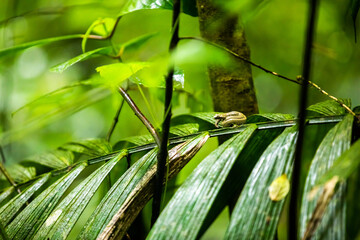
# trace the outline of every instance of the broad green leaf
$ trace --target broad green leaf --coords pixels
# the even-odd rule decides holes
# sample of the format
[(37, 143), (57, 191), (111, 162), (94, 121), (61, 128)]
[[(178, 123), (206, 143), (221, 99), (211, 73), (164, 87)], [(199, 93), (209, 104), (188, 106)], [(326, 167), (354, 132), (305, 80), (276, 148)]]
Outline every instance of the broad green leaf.
[(142, 69), (139, 71), (131, 78), (129, 80), (137, 84), (143, 85), (146, 87), (164, 87), (165, 85), (165, 77), (168, 71), (168, 57), (164, 56), (156, 59), (148, 63), (147, 67)]
[(270, 199), (268, 189), (272, 182), (280, 176), (286, 174), (291, 180), (293, 157), (297, 136), (297, 127), (288, 128), (278, 137), (271, 143), (262, 155), (253, 170), (244, 187), (233, 211), (226, 234), (225, 239), (274, 239), (274, 236), (280, 215), (285, 199), (275, 202)]
[[(149, 64), (147, 67), (142, 69), (135, 74), (129, 80), (137, 84), (143, 85), (146, 87), (153, 88), (157, 87), (158, 88), (165, 88), (165, 77), (168, 72), (168, 68), (169, 64), (168, 57), (163, 56), (147, 63)], [(173, 74), (174, 88), (180, 89), (184, 88), (184, 71), (176, 66)]]
[(350, 175), (356, 171), (360, 164), (360, 139), (359, 139), (346, 151), (338, 158), (335, 161), (332, 167), (321, 177), (317, 183), (318, 184), (322, 184), (329, 180), (330, 179), (335, 176), (337, 176), (342, 180), (346, 180)]
[(144, 176), (155, 163), (157, 154), (157, 149), (153, 149), (153, 150), (149, 152), (140, 159), (127, 170), (112, 187), (108, 192), (96, 209), (85, 225), (82, 231), (78, 237), (78, 239), (84, 239), (88, 240), (92, 239), (96, 239), (97, 237), (102, 231), (125, 201), (134, 190), (134, 189)]
[(74, 34), (76, 35), (71, 35), (56, 37), (38, 40), (36, 41), (25, 43), (12, 47), (0, 50), (0, 57), (4, 57), (3, 56), (15, 54), (16, 52), (21, 51), (34, 46), (38, 46), (47, 44), (59, 41), (71, 39), (75, 39), (82, 38), (82, 35), (80, 34)]
[(154, 139), (151, 134), (143, 134), (145, 135), (135, 136), (129, 137), (122, 139), (116, 143), (114, 147), (115, 149), (119, 149), (120, 146), (126, 146), (126, 143), (130, 143), (130, 146), (139, 146), (148, 144), (154, 142)]
[(68, 68), (77, 63), (88, 59), (91, 58), (103, 55), (109, 55), (112, 51), (112, 47), (102, 47), (104, 48), (100, 48), (90, 51), (86, 52), (67, 61), (63, 63), (59, 64), (55, 66), (50, 69), (51, 71), (56, 72), (62, 73), (64, 71)]
[[(86, 52), (67, 61), (63, 63), (57, 65), (51, 68), (50, 70), (54, 72), (60, 72), (60, 73), (64, 71), (68, 68), (79, 62), (85, 61), (85, 60), (96, 57), (104, 55), (109, 55), (114, 52), (113, 51), (113, 47), (102, 47), (104, 48), (100, 48), (90, 51)], [(118, 46), (120, 50), (119, 54), (122, 55), (124, 51), (129, 51), (138, 49), (141, 46), (154, 36), (157, 34), (152, 33), (150, 34), (146, 34), (136, 38), (132, 39), (129, 41), (125, 43)]]
[(99, 168), (84, 180), (70, 193), (66, 196), (58, 206), (54, 209), (50, 215), (42, 225), (39, 230), (34, 237), (34, 239), (63, 239), (67, 237), (79, 217), (103, 180), (108, 174), (118, 161), (126, 155), (126, 151), (121, 151), (119, 154)]
[[(36, 169), (33, 167), (26, 167), (19, 164), (14, 164), (16, 165), (13, 165), (8, 168), (8, 172), (15, 182), (20, 183), (20, 182), (24, 182), (31, 179), (36, 176)], [(1, 179), (6, 180), (5, 176), (1, 174), (0, 173)]]
[(98, 24), (92, 29), (92, 33), (93, 32), (104, 37), (108, 36), (112, 31), (115, 26), (116, 20), (115, 18), (100, 18)]
[[(331, 116), (342, 115), (346, 113), (346, 111), (340, 104), (333, 100), (328, 100), (318, 103), (317, 103), (308, 107), (307, 110), (311, 113), (308, 115), (316, 116), (320, 115), (327, 116)], [(343, 103), (349, 107), (351, 107), (351, 101), (348, 99), (340, 99)]]
[(21, 240), (26, 239), (31, 239), (32, 237), (47, 218), (65, 192), (78, 175), (82, 172), (86, 165), (83, 163), (74, 168), (73, 170), (58, 180), (50, 186), (44, 191), (27, 206), (6, 228), (8, 235), (11, 239), (17, 239)]
[(69, 151), (59, 150), (55, 150), (50, 152), (40, 154), (30, 157), (26, 159), (28, 161), (35, 162), (42, 165), (55, 169), (62, 168), (70, 166), (73, 162), (74, 158), (74, 155)]
[(185, 122), (189, 123), (189, 122), (193, 123), (197, 123), (199, 126), (200, 131), (207, 129), (215, 128), (215, 124), (216, 120), (215, 121), (214, 116), (219, 113), (217, 112), (203, 112), (199, 113), (184, 114), (176, 116), (172, 119), (172, 124), (175, 125), (179, 125), (184, 123)]
[(174, 239), (195, 239), (199, 237), (198, 235), (209, 211), (210, 210), (232, 167), (239, 154), (256, 129), (256, 125), (249, 125), (244, 131), (231, 138), (214, 151), (206, 158), (202, 161), (177, 191), (174, 196), (167, 205), (151, 230), (147, 239), (166, 239), (170, 236)]
[(110, 144), (104, 139), (85, 139), (87, 140), (82, 140), (74, 142), (70, 142), (65, 144), (60, 147), (61, 149), (65, 149), (70, 151), (87, 155), (93, 157), (100, 156), (108, 154), (112, 151), (112, 148)]
[(129, 63), (119, 63), (111, 64), (103, 66), (96, 68), (96, 70), (104, 80), (103, 84), (104, 84), (112, 88), (113, 88), (117, 87), (120, 83), (124, 81), (139, 71), (140, 70), (149, 67), (149, 63), (145, 62), (131, 62)]
[(0, 197), (0, 203), (1, 203), (9, 196), (14, 192), (15, 188), (13, 187), (9, 187), (7, 188), (1, 192)]
[(20, 194), (13, 198), (6, 204), (0, 208), (0, 218), (2, 221), (2, 225), (6, 226), (18, 212), (22, 207), (39, 188), (45, 183), (46, 183), (50, 176), (50, 173), (46, 174), (37, 180), (27, 188)]
[(271, 113), (263, 113), (261, 114), (256, 114), (249, 116), (246, 122), (249, 123), (263, 122), (272, 121), (281, 121), (294, 120), (295, 118), (293, 115), (289, 114)]
[[(120, 11), (118, 15), (118, 16), (122, 16), (129, 13), (139, 10), (148, 9), (163, 9), (172, 10), (173, 6), (173, 1), (171, 0), (140, 0), (142, 1), (136, 0), (128, 0), (123, 6)], [(196, 1), (194, 0), (181, 0), (182, 11), (188, 15), (196, 17), (197, 15)]]
[[(300, 226), (300, 239), (304, 234), (308, 223), (314, 211), (323, 188), (317, 188), (317, 192), (315, 195), (312, 191), (320, 178), (325, 173), (331, 168), (337, 158), (345, 151), (350, 148), (353, 116), (347, 115), (343, 120), (330, 130), (321, 143), (312, 161), (306, 181), (301, 205)], [(323, 239), (324, 236), (327, 239), (345, 239), (345, 219), (344, 217), (346, 212), (345, 203), (345, 191), (346, 187), (345, 183), (341, 183), (337, 191), (328, 205), (324, 215), (318, 228), (312, 238), (313, 239)]]
[[(151, 198), (153, 187), (152, 182), (156, 174), (156, 155), (154, 150), (136, 162), (118, 181), (112, 188), (89, 220), (88, 224), (84, 227), (83, 231), (79, 238), (82, 239), (107, 239), (115, 233), (117, 238), (121, 238), (124, 234), (129, 226), (146, 203)], [(204, 133), (191, 139), (172, 148), (169, 152), (169, 179), (184, 167), (189, 160), (197, 153), (209, 137), (208, 133)], [(123, 217), (128, 212), (132, 212), (131, 216), (125, 220)]]
[(193, 134), (199, 131), (199, 124), (193, 123), (188, 123), (186, 124), (178, 125), (171, 127), (170, 128), (170, 133), (177, 136), (184, 136)]

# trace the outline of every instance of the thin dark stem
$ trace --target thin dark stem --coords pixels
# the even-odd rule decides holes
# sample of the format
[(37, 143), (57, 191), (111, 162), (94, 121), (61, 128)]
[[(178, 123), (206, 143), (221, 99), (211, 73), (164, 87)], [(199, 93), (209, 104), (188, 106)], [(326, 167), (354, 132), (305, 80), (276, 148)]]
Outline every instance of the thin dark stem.
[(130, 107), (134, 112), (135, 114), (142, 122), (146, 127), (150, 133), (153, 137), (156, 143), (160, 146), (161, 142), (158, 134), (156, 130), (148, 120), (142, 113), (136, 105), (131, 98), (122, 87), (118, 87), (118, 90), (119, 92)]
[(180, 40), (194, 40), (201, 41), (221, 49), (227, 52), (236, 58), (246, 62), (255, 67), (265, 72), (294, 83), (301, 85), (305, 82), (319, 91), (323, 94), (335, 101), (341, 106), (348, 112), (352, 115), (357, 118), (357, 119), (360, 124), (360, 117), (355, 114), (352, 110), (339, 99), (334, 96), (331, 95), (316, 84), (308, 80), (306, 82), (300, 75), (300, 77), (296, 79), (292, 79), (278, 73), (270, 70), (255, 63), (241, 56), (229, 49), (218, 44), (214, 43), (202, 38), (196, 37), (181, 37)]
[[(109, 35), (104, 37), (105, 36), (93, 35), (88, 35), (87, 37), (88, 39), (101, 40), (107, 40), (112, 38), (116, 30), (118, 24), (121, 18), (122, 17), (118, 17), (115, 22), (114, 26), (110, 34)], [(85, 36), (85, 34), (81, 35), (82, 38), (86, 37)]]
[(308, 82), (310, 78), (311, 62), (311, 57), (312, 53), (311, 49), (314, 39), (316, 16), (318, 3), (317, 0), (310, 0), (309, 3), (310, 4), (309, 17), (307, 25), (307, 31), (304, 51), (303, 64), (303, 72), (302, 76), (305, 80), (301, 87), (301, 92), (299, 108), (299, 119), (298, 123), (299, 131), (295, 152), (294, 166), (293, 171), (292, 180), (291, 197), (289, 210), (288, 239), (298, 239), (298, 205), (299, 191), (300, 177), (302, 162), (302, 153), (304, 140), (306, 115), (307, 100), (308, 92)]
[(196, 37), (181, 37), (180, 40), (196, 40), (204, 42), (210, 45), (214, 46), (223, 50), (227, 52), (236, 58), (248, 63), (253, 66), (273, 75), (287, 80), (298, 84), (302, 84), (297, 80), (295, 80), (279, 74), (273, 71), (267, 69), (243, 57), (229, 49), (220, 45), (202, 38)]
[(4, 165), (4, 164), (6, 161), (5, 154), (4, 154), (2, 146), (0, 146), (0, 153), (1, 159), (0, 166), (0, 170), (7, 180), (11, 185), (12, 186), (16, 189), (18, 193), (21, 193), (21, 191), (17, 186), (15, 182), (7, 171)]
[(119, 116), (121, 112), (124, 102), (124, 99), (122, 99), (118, 109), (117, 110), (116, 114), (115, 115), (111, 126), (107, 134), (106, 140), (109, 142), (110, 142), (111, 137), (118, 122)]
[[(161, 208), (161, 203), (163, 188), (163, 183), (165, 175), (166, 163), (168, 156), (168, 151), (167, 149), (169, 137), (170, 122), (172, 113), (171, 108), (171, 104), (173, 89), (173, 84), (174, 66), (171, 66), (166, 79), (165, 99), (164, 110), (164, 120), (162, 126), (162, 133), (161, 142), (159, 150), (157, 157), (157, 169), (155, 178), (155, 182), (153, 199), (152, 210), (151, 225), (153, 225), (157, 219), (160, 214)], [(172, 30), (172, 37), (170, 42), (169, 51), (173, 51), (176, 47), (179, 41), (179, 26), (180, 4), (180, 0), (174, 0), (173, 3)]]

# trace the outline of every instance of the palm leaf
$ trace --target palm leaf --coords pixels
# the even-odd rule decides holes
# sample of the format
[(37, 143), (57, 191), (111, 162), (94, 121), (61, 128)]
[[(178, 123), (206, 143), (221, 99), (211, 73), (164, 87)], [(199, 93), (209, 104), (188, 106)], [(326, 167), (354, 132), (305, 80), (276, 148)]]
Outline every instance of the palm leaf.
[(121, 151), (118, 155), (98, 169), (78, 185), (52, 212), (40, 228), (38, 232), (35, 234), (34, 239), (62, 239), (67, 237), (74, 225), (76, 221), (80, 215), (103, 180), (118, 161), (126, 155), (126, 151)]
[(226, 233), (226, 239), (254, 239), (258, 238), (265, 239), (273, 239), (279, 218), (285, 199), (283, 198), (276, 202), (270, 199), (268, 188), (274, 180), (284, 174), (289, 178), (291, 178), (293, 160), (293, 156), (297, 135), (296, 126), (287, 129), (267, 148), (254, 168), (237, 202), (231, 218), (229, 226)]
[(239, 154), (256, 129), (256, 125), (249, 125), (243, 132), (231, 138), (214, 151), (196, 168), (179, 189), (163, 211), (149, 234), (148, 239), (166, 239), (170, 236), (174, 239), (193, 239), (197, 238), (203, 223), (225, 180)]
[(44, 175), (44, 176), (40, 178), (27, 188), (20, 194), (19, 194), (2, 207), (0, 209), (0, 218), (2, 222), (3, 225), (6, 226), (18, 212), (21, 208), (35, 193), (43, 184), (47, 182), (50, 176), (50, 174), (49, 173)]
[[(153, 188), (152, 184), (156, 171), (156, 160), (157, 150), (154, 149), (139, 160), (117, 181), (104, 198), (86, 224), (82, 232), (79, 236), (79, 239), (95, 239), (97, 238), (104, 239), (115, 232), (119, 239), (124, 233), (129, 225), (135, 218), (144, 205), (150, 198), (152, 194), (148, 194)], [(209, 137), (209, 135), (205, 133), (173, 148), (169, 151), (170, 173), (169, 177), (171, 177), (192, 158)], [(124, 218), (126, 212), (130, 211), (133, 214), (127, 218)], [(138, 199), (142, 200), (138, 204)], [(131, 211), (128, 209), (135, 209)]]
[(61, 178), (49, 187), (44, 191), (34, 200), (8, 225), (6, 229), (8, 236), (12, 239), (31, 239), (33, 235), (37, 230), (43, 223), (47, 218), (55, 207), (57, 203), (63, 195), (70, 185), (81, 172), (85, 168), (85, 164), (80, 164), (70, 172)]
[[(350, 148), (351, 135), (353, 119), (352, 115), (348, 115), (343, 121), (339, 123), (332, 129), (327, 134), (319, 147), (311, 164), (309, 172), (307, 177), (301, 206), (300, 225), (300, 236), (303, 236), (305, 232), (307, 224), (312, 215), (321, 192), (323, 188), (317, 189), (317, 194), (314, 196), (310, 196), (311, 191), (315, 186), (319, 178), (333, 165), (335, 160), (346, 150)], [(325, 214), (318, 229), (312, 239), (319, 239), (324, 237), (327, 239), (345, 239), (345, 211), (346, 211), (344, 202), (345, 200), (345, 193), (346, 185), (344, 183), (340, 185), (338, 190), (328, 206)]]

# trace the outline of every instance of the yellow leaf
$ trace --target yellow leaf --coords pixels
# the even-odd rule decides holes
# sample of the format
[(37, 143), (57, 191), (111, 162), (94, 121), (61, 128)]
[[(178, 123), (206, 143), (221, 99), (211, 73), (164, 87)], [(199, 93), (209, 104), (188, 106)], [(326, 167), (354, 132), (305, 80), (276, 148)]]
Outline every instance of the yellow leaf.
[(286, 175), (287, 174), (284, 174), (274, 180), (271, 184), (268, 189), (269, 191), (269, 196), (272, 201), (279, 201), (285, 198), (287, 195), (289, 191), (290, 187), (290, 183)]

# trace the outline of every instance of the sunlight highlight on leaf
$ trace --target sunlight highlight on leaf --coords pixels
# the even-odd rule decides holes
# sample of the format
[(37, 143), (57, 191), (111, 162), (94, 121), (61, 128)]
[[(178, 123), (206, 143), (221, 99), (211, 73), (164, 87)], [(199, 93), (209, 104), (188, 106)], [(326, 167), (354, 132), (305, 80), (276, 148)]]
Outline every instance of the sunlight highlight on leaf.
[(96, 70), (104, 80), (103, 84), (111, 88), (115, 88), (121, 83), (142, 69), (143, 69), (150, 66), (149, 63), (145, 62), (131, 62), (129, 63), (118, 63), (106, 65), (96, 68)]

